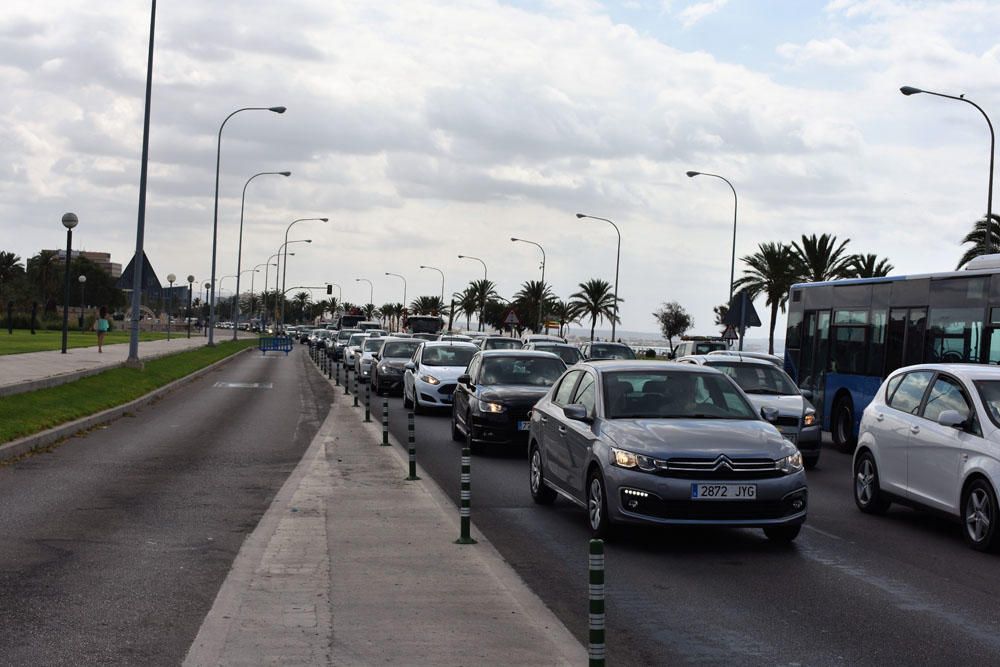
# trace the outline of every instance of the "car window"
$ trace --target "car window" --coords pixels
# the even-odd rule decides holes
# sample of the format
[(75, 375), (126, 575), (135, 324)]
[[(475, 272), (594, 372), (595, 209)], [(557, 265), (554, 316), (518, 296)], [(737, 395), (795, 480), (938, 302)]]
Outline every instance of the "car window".
[(382, 345), (383, 341), (379, 338), (370, 338), (364, 341), (364, 352), (375, 352), (379, 350)]
[(583, 405), (587, 410), (587, 414), (592, 417), (595, 415), (596, 387), (595, 377), (589, 373), (585, 373), (572, 399), (573, 403)]
[(582, 371), (572, 371), (565, 374), (553, 396), (552, 401), (559, 406), (565, 406), (569, 404), (573, 389)]
[(889, 379), (886, 385), (885, 398), (886, 405), (888, 404), (890, 398), (898, 387), (904, 376), (902, 373)]
[(955, 410), (962, 416), (963, 420), (968, 420), (971, 413), (971, 409), (958, 382), (949, 377), (939, 376), (934, 382), (924, 407), (923, 417), (936, 422), (941, 413), (946, 410)]
[(745, 419), (758, 419), (757, 414), (734, 383), (724, 375), (713, 372), (662, 371), (625, 371), (604, 373), (604, 412), (610, 419), (645, 418)]
[(366, 336), (362, 334), (354, 334), (349, 338), (348, 346), (359, 346)]
[(991, 420), (996, 426), (1000, 427), (1000, 381), (995, 381), (981, 380), (974, 383), (986, 410)]
[(511, 356), (483, 358), (482, 363), (483, 370), (480, 379), (483, 385), (517, 385), (550, 386), (565, 372), (565, 364), (556, 357), (536, 357), (522, 358)]
[(916, 414), (926, 389), (930, 382), (933, 373), (929, 371), (915, 371), (906, 374), (896, 389), (891, 395), (888, 403), (890, 407), (911, 414)]
[(784, 372), (773, 365), (754, 364), (728, 360), (720, 361), (711, 360), (705, 363), (710, 366), (719, 370), (733, 378), (743, 391), (750, 394), (789, 395), (799, 395), (799, 391), (792, 381)]
[(482, 345), (483, 349), (521, 349), (522, 345), (521, 341), (517, 339), (505, 338), (493, 338), (491, 339), (485, 339)]
[(419, 347), (420, 341), (408, 342), (393, 341), (391, 342), (385, 342), (382, 354), (382, 358), (401, 358), (410, 357), (415, 350)]
[(476, 380), (481, 364), (482, 358), (477, 356), (473, 358), (468, 367), (466, 373), (471, 377), (473, 381), (478, 381)]

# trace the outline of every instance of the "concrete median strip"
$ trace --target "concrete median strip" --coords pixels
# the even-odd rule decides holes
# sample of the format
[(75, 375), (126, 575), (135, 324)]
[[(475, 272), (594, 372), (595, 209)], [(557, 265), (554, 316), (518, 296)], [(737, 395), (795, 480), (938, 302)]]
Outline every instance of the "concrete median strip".
[(588, 653), (481, 534), (476, 547), (459, 547), (452, 543), (459, 524), (454, 504), (424, 473), (420, 482), (404, 481), (409, 462), (401, 446), (381, 447), (382, 429), (378, 422), (365, 423), (348, 401), (339, 396), (309, 449), (239, 553), (187, 656), (186, 665), (285, 664), (400, 664), (466, 665), (475, 664), (535, 665), (583, 664)]

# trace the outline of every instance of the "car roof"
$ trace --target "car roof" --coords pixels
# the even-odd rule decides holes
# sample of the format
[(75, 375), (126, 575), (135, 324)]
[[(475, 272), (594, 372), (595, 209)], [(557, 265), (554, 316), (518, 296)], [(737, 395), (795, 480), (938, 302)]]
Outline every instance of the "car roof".
[(1000, 367), (974, 363), (931, 363), (929, 364), (921, 364), (904, 367), (893, 371), (892, 375), (896, 375), (902, 372), (925, 370), (944, 372), (966, 380), (1000, 380)]
[(537, 350), (526, 350), (522, 349), (494, 350), (486, 350), (479, 352), (483, 358), (506, 357), (539, 358), (553, 358), (560, 359), (557, 355), (549, 352)]
[(533, 341), (526, 344), (526, 345), (548, 347), (555, 347), (568, 348), (576, 350), (580, 350), (577, 346), (567, 343), (557, 341), (544, 340), (540, 341)]
[(648, 371), (691, 372), (696, 373), (700, 372), (717, 373), (721, 372), (708, 366), (685, 364), (680, 364), (673, 361), (647, 360), (594, 359), (578, 362), (577, 366), (588, 366), (599, 372), (620, 371)]
[(749, 357), (732, 354), (724, 355), (686, 355), (675, 360), (675, 362), (692, 361), (698, 364), (723, 363), (730, 365), (743, 365), (752, 366), (775, 367), (774, 363), (765, 359), (754, 357)]
[(443, 341), (437, 340), (439, 341), (424, 341), (422, 345), (425, 347), (457, 347), (470, 348), (476, 350), (480, 348), (471, 342), (459, 340)]

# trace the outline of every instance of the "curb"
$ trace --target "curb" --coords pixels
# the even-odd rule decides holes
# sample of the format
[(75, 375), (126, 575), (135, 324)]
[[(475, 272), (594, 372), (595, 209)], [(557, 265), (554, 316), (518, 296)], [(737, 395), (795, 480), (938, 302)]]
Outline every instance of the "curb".
[[(126, 413), (145, 406), (158, 399), (177, 388), (201, 376), (247, 352), (257, 348), (248, 347), (181, 378), (129, 402), (65, 424), (0, 445), (0, 464), (68, 438), (81, 431), (87, 430), (99, 425), (115, 421)], [(120, 367), (125, 364), (118, 364), (107, 367), (103, 370)]]

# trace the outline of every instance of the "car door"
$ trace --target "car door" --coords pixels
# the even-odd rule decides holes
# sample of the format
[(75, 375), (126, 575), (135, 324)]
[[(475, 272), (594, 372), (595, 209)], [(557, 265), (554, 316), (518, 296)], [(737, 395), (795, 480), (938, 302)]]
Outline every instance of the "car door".
[[(963, 451), (970, 447), (970, 441), (979, 437), (975, 432), (978, 426), (974, 421), (974, 412), (961, 383), (951, 376), (940, 374), (934, 379), (921, 411), (923, 417), (919, 425), (919, 431), (913, 434), (908, 441), (907, 452), (907, 491), (910, 498), (923, 504), (952, 513), (958, 513), (960, 488), (959, 473)], [(945, 410), (956, 410), (968, 420), (966, 429), (944, 426), (937, 423), (938, 416)]]
[[(470, 401), (472, 400), (473, 392), (469, 384), (457, 383), (455, 392), (453, 394), (453, 412), (458, 423), (462, 424), (463, 429), (468, 428), (467, 421), (467, 416), (469, 412)], [(477, 384), (480, 366), (481, 355), (476, 354), (470, 362), (467, 373), (470, 377), (470, 384), (474, 386)]]
[[(561, 434), (565, 443), (568, 462), (568, 489), (582, 499), (585, 495), (586, 469), (589, 462), (590, 448), (595, 438), (592, 427), (592, 422), (587, 422), (564, 419), (563, 424), (566, 432)], [(574, 391), (571, 403), (583, 405), (587, 410), (587, 414), (592, 421), (596, 416), (596, 400), (597, 384), (596, 377), (592, 372), (584, 371)]]
[(907, 449), (911, 437), (920, 430), (922, 419), (918, 414), (925, 393), (934, 375), (933, 371), (914, 371), (902, 375), (897, 383), (890, 382), (887, 386), (886, 409), (876, 411), (875, 420), (877, 425), (874, 433), (878, 446), (877, 458), (880, 486), (885, 490), (905, 497), (907, 486)]
[(542, 446), (543, 466), (549, 479), (569, 492), (569, 464), (567, 444), (565, 438), (567, 431), (565, 424), (566, 420), (563, 408), (570, 404), (575, 387), (583, 371), (574, 370), (565, 373), (552, 395), (552, 399), (543, 405), (536, 404), (535, 409), (539, 410), (539, 418), (542, 423), (542, 431), (544, 442)]

